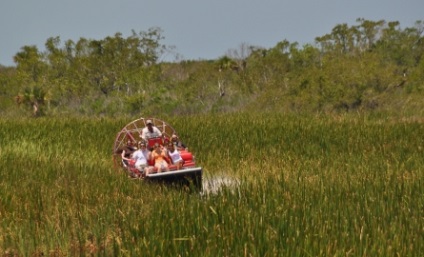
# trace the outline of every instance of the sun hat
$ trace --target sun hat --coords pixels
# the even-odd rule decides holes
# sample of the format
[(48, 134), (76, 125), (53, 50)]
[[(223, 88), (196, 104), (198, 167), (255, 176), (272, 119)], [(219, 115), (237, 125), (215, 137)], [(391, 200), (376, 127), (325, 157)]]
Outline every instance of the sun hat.
[(150, 119), (146, 121), (146, 124), (153, 124), (152, 119), (151, 121)]

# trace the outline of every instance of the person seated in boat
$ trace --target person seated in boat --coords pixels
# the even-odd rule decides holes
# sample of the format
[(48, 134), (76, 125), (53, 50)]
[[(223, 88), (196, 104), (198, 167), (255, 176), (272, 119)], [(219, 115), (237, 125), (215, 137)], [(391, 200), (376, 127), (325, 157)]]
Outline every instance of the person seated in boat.
[(130, 159), (133, 152), (137, 150), (137, 148), (136, 148), (131, 140), (128, 140), (126, 145), (123, 146), (118, 153), (121, 153), (123, 158), (122, 159), (125, 165), (128, 165), (128, 159)]
[(130, 158), (125, 157), (125, 151), (124, 149), (121, 155), (121, 156), (123, 160), (127, 161), (128, 165), (131, 169), (131, 166), (135, 167), (138, 171), (137, 173), (138, 173), (143, 176), (149, 173), (150, 169), (148, 169), (148, 160), (144, 154), (142, 149), (137, 149), (136, 151), (131, 154)]
[(124, 150), (126, 150), (127, 154), (128, 155), (135, 151), (136, 149), (137, 151), (137, 147), (136, 147), (134, 142), (130, 139), (128, 139), (127, 144), (124, 146)]
[(145, 167), (144, 168), (144, 174), (147, 175), (154, 172), (154, 167), (148, 165), (150, 158), (150, 152), (147, 147), (147, 145), (144, 141), (140, 141), (138, 144), (139, 152), (140, 150), (143, 154), (147, 162)]
[(137, 178), (142, 176), (141, 172), (137, 169), (135, 167), (135, 162), (136, 162), (132, 157), (132, 153), (128, 154), (128, 150), (122, 150), (121, 157), (122, 157), (122, 161), (130, 176), (134, 178)]
[(129, 149), (125, 148), (124, 148), (121, 153), (121, 157), (123, 162), (125, 166), (132, 166), (136, 163), (135, 162), (132, 158), (132, 153)]
[(162, 141), (163, 141), (163, 145), (166, 146), (170, 143), (170, 138), (163, 134)]
[(152, 119), (151, 121), (150, 119), (146, 121), (146, 127), (143, 128), (140, 136), (144, 141), (148, 142), (149, 139), (153, 138), (157, 138), (162, 137), (162, 132), (155, 126), (153, 124)]
[(184, 161), (181, 156), (179, 151), (171, 141), (168, 145), (167, 150), (168, 155), (172, 163), (173, 164), (175, 165), (177, 170), (179, 170), (182, 168)]
[(172, 134), (171, 139), (171, 141), (177, 150), (181, 151), (182, 150), (186, 150), (187, 148), (185, 144), (179, 140), (179, 138), (176, 134)]
[(166, 171), (170, 171), (169, 170), (168, 162), (165, 160), (168, 158), (166, 149), (164, 149), (164, 147), (158, 143), (155, 143), (155, 144), (151, 153), (150, 156), (151, 159), (154, 160), (154, 167), (156, 168), (158, 173)]

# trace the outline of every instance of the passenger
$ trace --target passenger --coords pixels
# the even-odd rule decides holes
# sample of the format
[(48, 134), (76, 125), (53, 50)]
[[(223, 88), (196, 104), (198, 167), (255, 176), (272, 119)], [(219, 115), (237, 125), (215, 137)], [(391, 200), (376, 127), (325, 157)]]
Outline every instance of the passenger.
[(146, 127), (142, 129), (141, 137), (144, 141), (148, 141), (149, 139), (158, 137), (162, 137), (162, 134), (160, 130), (155, 126), (153, 124), (152, 120), (147, 120), (146, 123)]
[(140, 141), (138, 144), (138, 149), (142, 151), (146, 159), (149, 160), (150, 151), (147, 149), (146, 144), (144, 141)]
[(124, 150), (122, 150), (121, 156), (124, 164), (128, 171), (130, 176), (136, 178), (140, 177), (142, 175), (138, 169), (135, 169), (135, 163), (136, 161), (132, 158), (132, 154), (128, 154), (128, 151)]
[(132, 140), (130, 139), (128, 139), (127, 144), (122, 147), (121, 149), (125, 152), (124, 155), (126, 159), (122, 159), (126, 161), (124, 162), (127, 162), (127, 160), (125, 160), (130, 158), (132, 153), (136, 150), (137, 150), (137, 147), (135, 147)]
[(129, 151), (133, 151), (132, 152), (136, 150), (137, 149), (134, 145), (133, 141), (130, 139), (127, 141), (127, 143), (126, 147)]
[(133, 161), (131, 157), (132, 157), (132, 153), (127, 149), (123, 149), (121, 153), (122, 160), (123, 160), (125, 165), (130, 165), (134, 163), (130, 163)]
[(148, 165), (148, 161), (150, 160), (150, 152), (147, 148), (147, 146), (145, 142), (144, 141), (140, 141), (139, 144), (139, 148), (141, 152), (142, 152), (144, 156), (147, 161), (147, 164), (145, 168), (144, 167), (145, 175), (152, 173), (153, 173), (154, 169), (153, 167)]
[(170, 143), (170, 138), (164, 135), (163, 136), (163, 145), (166, 146)]
[(179, 150), (175, 147), (173, 143), (169, 143), (168, 146), (168, 155), (174, 165), (176, 165), (177, 170), (179, 170), (182, 168), (184, 161), (181, 156)]
[(174, 133), (171, 137), (171, 142), (175, 145), (176, 149), (180, 151), (183, 150), (187, 150), (187, 148), (185, 144), (179, 140), (179, 137), (175, 134)]
[(146, 167), (148, 167), (148, 158), (146, 158), (145, 154), (144, 154), (142, 149), (137, 149), (132, 155), (132, 159), (135, 160), (135, 168), (141, 172), (141, 174), (145, 175), (148, 171), (147, 172)]
[(128, 159), (130, 159), (133, 152), (137, 149), (134, 145), (131, 140), (128, 140), (126, 145), (124, 145), (118, 153), (121, 153), (124, 158), (123, 159), (125, 165), (128, 165)]
[(154, 166), (157, 170), (158, 173), (165, 171), (169, 171), (169, 167), (167, 161), (166, 162), (167, 155), (166, 151), (162, 146), (157, 143), (155, 143), (154, 148), (150, 155), (150, 157), (153, 161), (154, 159)]

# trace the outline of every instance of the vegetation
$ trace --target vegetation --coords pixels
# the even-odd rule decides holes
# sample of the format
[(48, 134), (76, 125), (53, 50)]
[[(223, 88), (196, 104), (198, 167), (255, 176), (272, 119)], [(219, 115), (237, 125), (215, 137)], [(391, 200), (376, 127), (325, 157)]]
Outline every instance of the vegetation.
[(401, 28), (399, 22), (373, 21), (358, 18), (357, 25), (338, 24), (328, 34), (316, 37), (315, 44), (303, 46), (284, 40), (269, 49), (243, 44), (237, 49), (229, 50), (228, 54), (216, 60), (163, 62), (160, 57), (170, 49), (160, 43), (163, 38), (160, 28), (153, 28), (145, 32), (134, 33), (125, 39), (120, 32), (100, 40), (90, 40), (82, 38), (76, 42), (67, 39), (62, 45), (60, 37), (47, 38), (44, 52), (33, 46), (24, 46), (15, 56), (16, 67), (0, 67), (0, 94), (2, 115), (17, 116), (32, 114), (54, 116), (66, 114), (81, 115), (115, 115), (123, 113), (136, 115), (142, 111), (153, 114), (172, 114), (223, 113), (245, 110), (268, 110), (290, 112), (318, 112), (333, 113), (357, 111), (395, 111), (405, 113), (415, 113), (417, 109), (422, 109), (424, 58), (423, 21), (417, 21), (414, 27)]
[(260, 115), (228, 114), (174, 118), (169, 119), (193, 152), (204, 169), (206, 183), (222, 177), (240, 182), (232, 186), (223, 186), (212, 192), (195, 193), (129, 179), (124, 172), (115, 170), (111, 159), (114, 134), (129, 121), (121, 119), (76, 119), (70, 118), (0, 119), (0, 188), (0, 253), (4, 256), (74, 256), (78, 255), (115, 256), (422, 256), (424, 194), (422, 121), (387, 119), (361, 115), (323, 116)]

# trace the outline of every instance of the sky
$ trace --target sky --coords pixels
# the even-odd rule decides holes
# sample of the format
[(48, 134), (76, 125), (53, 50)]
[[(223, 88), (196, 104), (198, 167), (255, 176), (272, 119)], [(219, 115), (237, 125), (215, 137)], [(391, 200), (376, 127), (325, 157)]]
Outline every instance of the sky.
[(269, 0), (0, 0), (0, 64), (6, 66), (14, 66), (13, 56), (25, 46), (36, 46), (40, 52), (45, 50), (44, 43), (51, 37), (60, 37), (62, 44), (69, 39), (76, 42), (81, 38), (98, 40), (115, 35), (118, 31), (125, 38), (131, 35), (133, 30), (138, 33), (156, 27), (161, 29), (164, 37), (161, 43), (175, 48), (173, 53), (169, 53), (161, 58), (168, 61), (179, 60), (199, 60), (220, 58), (231, 50), (239, 49), (241, 45), (249, 45), (266, 48), (271, 48), (281, 41), (286, 40), (292, 43), (297, 42), (301, 46), (315, 43), (315, 38), (329, 33), (337, 25), (345, 23), (350, 26), (357, 25), (358, 18), (374, 21), (382, 20), (388, 21), (399, 21), (401, 28), (413, 27), (416, 21), (424, 19), (424, 0)]

